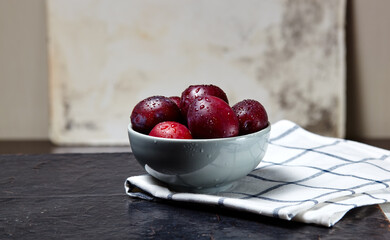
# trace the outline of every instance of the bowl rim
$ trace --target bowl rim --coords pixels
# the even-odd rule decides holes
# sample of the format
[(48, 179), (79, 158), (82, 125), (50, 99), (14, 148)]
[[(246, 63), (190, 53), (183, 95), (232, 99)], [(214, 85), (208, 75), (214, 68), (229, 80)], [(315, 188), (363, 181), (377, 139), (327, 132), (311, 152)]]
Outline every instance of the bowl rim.
[(256, 132), (244, 135), (241, 135), (233, 137), (220, 138), (202, 139), (182, 139), (166, 138), (150, 136), (146, 134), (140, 133), (132, 129), (131, 121), (128, 125), (128, 132), (134, 135), (148, 139), (156, 141), (165, 142), (189, 143), (191, 143), (213, 142), (228, 141), (229, 141), (241, 139), (250, 137), (256, 135), (261, 135), (265, 133), (270, 131), (271, 127), (271, 124), (268, 120), (268, 126)]

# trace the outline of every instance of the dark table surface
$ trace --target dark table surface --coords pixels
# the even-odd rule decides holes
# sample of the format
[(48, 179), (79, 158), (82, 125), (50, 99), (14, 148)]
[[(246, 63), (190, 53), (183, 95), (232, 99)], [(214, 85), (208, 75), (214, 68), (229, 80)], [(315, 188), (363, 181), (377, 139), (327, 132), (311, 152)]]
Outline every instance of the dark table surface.
[(219, 208), (182, 203), (173, 203), (161, 200), (149, 201), (131, 198), (126, 195), (123, 186), (127, 177), (146, 173), (137, 163), (133, 155), (127, 151), (106, 153), (28, 154), (0, 154), (0, 239), (265, 239), (353, 239), (367, 237), (371, 239), (390, 239), (390, 224), (377, 205), (359, 208), (350, 211), (341, 221), (331, 228), (328, 228), (276, 219)]

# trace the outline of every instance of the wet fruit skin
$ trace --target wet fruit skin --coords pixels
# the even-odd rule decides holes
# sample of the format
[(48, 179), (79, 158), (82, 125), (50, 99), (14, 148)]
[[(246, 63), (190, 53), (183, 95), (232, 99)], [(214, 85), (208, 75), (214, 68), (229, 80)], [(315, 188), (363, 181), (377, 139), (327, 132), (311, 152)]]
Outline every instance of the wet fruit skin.
[(134, 108), (132, 112), (130, 117), (132, 128), (136, 131), (141, 133), (148, 134), (156, 124), (166, 121), (178, 121), (181, 119), (181, 115), (179, 107), (172, 100), (167, 97), (161, 96), (153, 96), (145, 99), (139, 102)]
[(232, 107), (232, 108), (236, 115), (238, 119), (239, 123), (239, 135), (243, 135), (251, 133), (256, 132), (268, 126), (268, 116), (266, 111), (262, 104), (255, 100), (250, 99), (246, 99), (239, 102)]
[(196, 98), (189, 107), (187, 117), (188, 127), (192, 134), (193, 138), (199, 138), (203, 139), (212, 138), (218, 138), (233, 137), (239, 135), (239, 123), (237, 118), (231, 107), (224, 101), (218, 97), (206, 95), (201, 97)]
[(179, 96), (172, 96), (168, 98), (175, 102), (178, 107), (180, 107), (180, 103), (181, 99)]
[[(168, 98), (172, 99), (171, 100), (175, 102), (178, 107), (179, 107), (181, 113), (180, 104), (181, 98), (178, 96), (172, 96)], [(184, 118), (182, 112), (181, 115), (180, 119), (177, 120), (179, 123), (186, 124), (186, 119)]]
[(187, 115), (188, 109), (191, 103), (198, 97), (209, 95), (214, 96), (220, 98), (227, 103), (229, 103), (228, 100), (226, 93), (220, 88), (217, 86), (210, 84), (208, 85), (203, 84), (199, 85), (191, 85), (183, 91), (181, 95), (180, 108), (184, 119), (187, 119)]
[(164, 121), (166, 122), (161, 122), (156, 125), (151, 131), (149, 134), (150, 136), (166, 138), (181, 139), (192, 139), (192, 136), (188, 128), (184, 125), (177, 122), (171, 121)]

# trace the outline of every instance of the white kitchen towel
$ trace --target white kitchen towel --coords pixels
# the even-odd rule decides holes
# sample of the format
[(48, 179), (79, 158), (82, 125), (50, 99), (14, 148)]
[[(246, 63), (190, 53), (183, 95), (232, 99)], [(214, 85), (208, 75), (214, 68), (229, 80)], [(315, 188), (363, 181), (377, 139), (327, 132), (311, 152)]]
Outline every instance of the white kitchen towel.
[(272, 125), (268, 149), (263, 159), (256, 169), (235, 184), (233, 188), (217, 194), (201, 194), (178, 192), (171, 191), (167, 186), (148, 175), (129, 177), (125, 182), (125, 190), (129, 196), (151, 200), (155, 198), (219, 206), (278, 218), (322, 225), (330, 227), (336, 223), (352, 208), (367, 205), (384, 203), (390, 201), (390, 151), (348, 140), (320, 136), (307, 131), (290, 121), (282, 120)]

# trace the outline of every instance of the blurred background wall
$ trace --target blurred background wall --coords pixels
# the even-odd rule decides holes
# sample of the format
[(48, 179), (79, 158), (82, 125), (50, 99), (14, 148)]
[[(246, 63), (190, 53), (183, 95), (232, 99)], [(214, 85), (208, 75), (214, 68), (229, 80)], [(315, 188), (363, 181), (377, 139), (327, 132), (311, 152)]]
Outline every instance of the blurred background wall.
[[(0, 139), (47, 139), (49, 129), (48, 77), (46, 35), (46, 13), (44, 0), (0, 0)], [(347, 2), (347, 115), (346, 136), (350, 138), (390, 138), (390, 119), (388, 89), (390, 89), (390, 45), (390, 29), (388, 25), (390, 17), (387, 13), (390, 8), (390, 1), (382, 0), (370, 1), (355, 0)]]
[(48, 136), (48, 126), (49, 122), (48, 107), (47, 48), (46, 44), (45, 1), (41, 0), (23, 1), (25, 0), (0, 0), (0, 139), (46, 139)]

